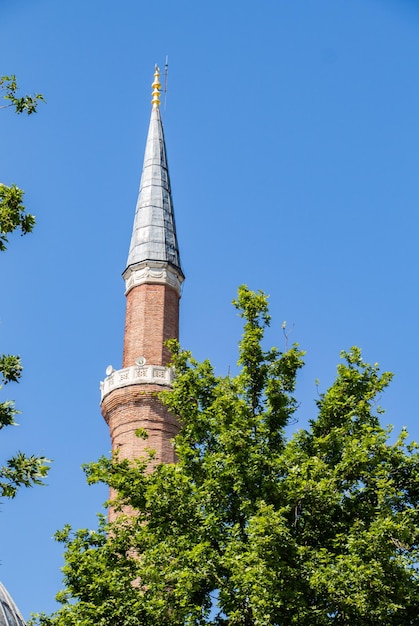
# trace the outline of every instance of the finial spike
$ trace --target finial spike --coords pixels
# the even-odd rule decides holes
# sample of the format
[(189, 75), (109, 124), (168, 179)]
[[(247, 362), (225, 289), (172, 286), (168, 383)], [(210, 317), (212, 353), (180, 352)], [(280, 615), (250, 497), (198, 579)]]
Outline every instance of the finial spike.
[(159, 79), (160, 77), (160, 72), (159, 68), (156, 64), (155, 66), (154, 81), (153, 80), (152, 87), (153, 91), (152, 92), (152, 99), (151, 101), (153, 109), (155, 109), (159, 108), (160, 104), (160, 92), (161, 84)]
[(166, 111), (167, 92), (168, 82), (168, 55), (166, 55), (166, 59), (164, 73), (164, 111)]

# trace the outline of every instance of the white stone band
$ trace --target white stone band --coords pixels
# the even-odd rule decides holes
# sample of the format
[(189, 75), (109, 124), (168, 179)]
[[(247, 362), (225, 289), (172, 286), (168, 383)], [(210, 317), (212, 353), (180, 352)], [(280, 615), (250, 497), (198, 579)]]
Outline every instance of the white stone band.
[(173, 267), (166, 263), (160, 262), (147, 261), (137, 265), (128, 267), (123, 274), (126, 287), (126, 294), (133, 288), (139, 285), (146, 283), (168, 284), (174, 288), (180, 296), (182, 282), (184, 279), (181, 273), (176, 271)]
[(137, 384), (154, 384), (171, 387), (173, 377), (173, 370), (169, 367), (150, 365), (149, 364), (142, 366), (133, 366), (119, 370), (115, 370), (100, 383), (101, 397), (101, 403), (105, 396), (115, 389)]

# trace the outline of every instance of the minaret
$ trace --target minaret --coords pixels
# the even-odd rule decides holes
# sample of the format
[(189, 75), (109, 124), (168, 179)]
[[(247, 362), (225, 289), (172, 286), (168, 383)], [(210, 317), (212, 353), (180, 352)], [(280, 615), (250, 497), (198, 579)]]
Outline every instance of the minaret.
[[(113, 451), (118, 451), (119, 459), (143, 457), (146, 448), (156, 450), (156, 462), (171, 463), (176, 461), (171, 441), (180, 429), (176, 417), (170, 414), (158, 399), (158, 393), (171, 387), (172, 374), (169, 366), (170, 354), (164, 344), (169, 338), (178, 338), (179, 314), (179, 300), (184, 277), (180, 264), (164, 136), (160, 113), (160, 73), (156, 65), (152, 89), (152, 108), (139, 193), (126, 269), (123, 273), (126, 289), (126, 312), (122, 369), (116, 371), (110, 365), (106, 371), (107, 376), (101, 384), (101, 411), (110, 429)], [(135, 433), (139, 428), (147, 430), (148, 439), (138, 438)]]

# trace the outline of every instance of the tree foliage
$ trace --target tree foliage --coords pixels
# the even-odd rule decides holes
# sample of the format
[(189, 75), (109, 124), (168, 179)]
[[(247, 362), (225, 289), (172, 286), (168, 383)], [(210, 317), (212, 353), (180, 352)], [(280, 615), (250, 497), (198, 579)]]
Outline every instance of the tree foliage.
[(26, 213), (23, 203), (23, 198), (24, 192), (14, 184), (7, 186), (0, 183), (0, 251), (5, 251), (8, 243), (8, 235), (16, 230), (20, 230), (22, 235), (31, 232), (35, 224), (35, 218), (33, 215)]
[[(0, 497), (14, 498), (19, 487), (24, 486), (28, 487), (37, 484), (42, 484), (42, 478), (46, 475), (48, 470), (47, 459), (19, 452), (0, 466)], [(35, 223), (35, 219), (33, 215), (26, 213), (23, 203), (24, 192), (15, 185), (7, 186), (0, 183), (0, 252), (5, 251), (8, 243), (8, 236), (16, 230), (20, 230), (22, 235), (31, 232)], [(6, 91), (4, 97), (10, 103), (0, 108), (14, 107), (16, 114), (25, 112), (29, 115), (35, 112), (38, 102), (44, 100), (43, 95), (17, 97), (17, 79), (13, 76), (0, 76), (0, 91)], [(11, 382), (19, 382), (22, 370), (21, 361), (19, 356), (0, 354), (0, 389), (5, 385)], [(16, 425), (15, 417), (19, 413), (13, 401), (7, 400), (0, 403), (0, 430), (7, 426)]]
[[(389, 440), (389, 431), (380, 426), (377, 399), (390, 381), (392, 375), (364, 362), (357, 347), (343, 354), (334, 384), (317, 399), (317, 411), (307, 427), (288, 437), (285, 429), (298, 406), (293, 391), (303, 355), (296, 345), (284, 352), (263, 347), (263, 334), (270, 321), (265, 294), (252, 292), (242, 286), (234, 303), (244, 320), (237, 376), (217, 376), (209, 361), (199, 362), (171, 341), (176, 376), (172, 392), (163, 394), (163, 401), (180, 417), (182, 428), (175, 441), (178, 463), (150, 468), (148, 457), (134, 461), (104, 458), (86, 467), (88, 483), (102, 481), (118, 491), (112, 506), (121, 513), (110, 525), (102, 517), (97, 531), (65, 529), (56, 535), (65, 546), (64, 589), (56, 596), (63, 606), (52, 616), (38, 615), (34, 623), (44, 626), (219, 625), (240, 626), (419, 625), (418, 534), (419, 457), (416, 444), (408, 444), (404, 430), (395, 442)], [(127, 507), (135, 514), (126, 515)]]

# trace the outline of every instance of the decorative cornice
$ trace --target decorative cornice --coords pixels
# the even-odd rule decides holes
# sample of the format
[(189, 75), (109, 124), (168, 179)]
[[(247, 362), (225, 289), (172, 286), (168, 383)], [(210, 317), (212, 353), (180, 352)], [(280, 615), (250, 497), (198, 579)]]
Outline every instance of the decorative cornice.
[(168, 263), (163, 261), (145, 261), (135, 265), (128, 266), (124, 272), (123, 277), (125, 281), (126, 290), (125, 295), (133, 288), (139, 285), (147, 283), (158, 284), (166, 284), (174, 288), (180, 297), (181, 288), (184, 278), (182, 273)]
[(135, 365), (130, 367), (119, 370), (115, 370), (100, 383), (101, 397), (101, 402), (111, 391), (128, 386), (140, 384), (152, 384), (170, 387), (173, 379), (173, 369), (166, 367), (147, 364), (142, 366)]

